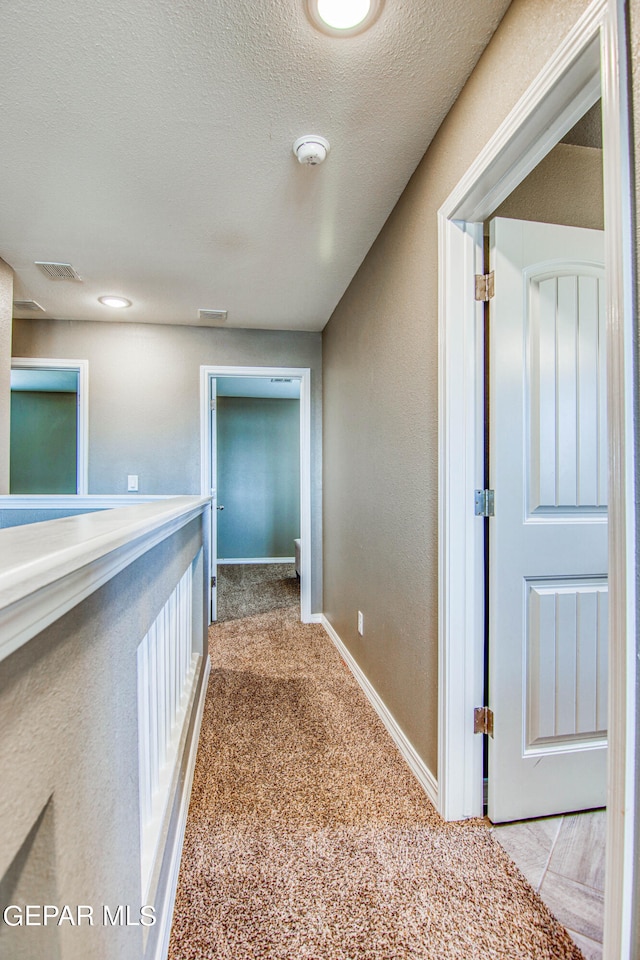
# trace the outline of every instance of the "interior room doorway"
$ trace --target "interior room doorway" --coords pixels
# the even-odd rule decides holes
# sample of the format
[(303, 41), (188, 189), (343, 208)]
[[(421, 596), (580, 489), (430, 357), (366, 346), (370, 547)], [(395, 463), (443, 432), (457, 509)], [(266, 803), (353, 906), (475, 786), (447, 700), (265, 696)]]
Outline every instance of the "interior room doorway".
[[(202, 490), (212, 498), (210, 550), (211, 591), (210, 619), (217, 620), (219, 580), (241, 590), (241, 580), (250, 583), (252, 570), (266, 569), (265, 590), (272, 591), (278, 584), (270, 582), (282, 567), (282, 579), (299, 578), (301, 621), (311, 623), (311, 596), (310, 373), (309, 369), (249, 367), (201, 367), (202, 418)], [(232, 584), (229, 578), (232, 574), (239, 582)]]
[[(449, 820), (482, 813), (483, 739), (474, 732), (474, 709), (479, 707), (483, 716), (475, 729), (487, 729), (489, 717), (484, 710), (484, 553), (483, 520), (474, 512), (474, 491), (485, 488), (483, 437), (482, 321), (484, 272), (483, 223), (602, 95), (604, 154), (605, 255), (607, 335), (607, 399), (609, 569), (608, 574), (608, 805), (604, 943), (605, 960), (630, 957), (636, 899), (634, 880), (636, 868), (635, 739), (637, 664), (635, 658), (635, 573), (636, 567), (634, 477), (633, 271), (632, 267), (628, 107), (623, 15), (619, 3), (594, 0), (440, 209), (440, 693), (438, 788), (440, 812)], [(474, 275), (479, 278), (477, 301), (473, 299)], [(518, 735), (524, 743), (526, 731), (519, 725)], [(494, 509), (500, 509), (497, 490)]]
[(607, 525), (608, 485), (605, 238), (604, 233), (602, 115), (599, 99), (485, 222), (485, 274), (492, 278), (484, 308), (485, 348), (485, 486), (494, 496), (494, 513), (485, 519), (486, 676), (484, 701), (493, 717), (493, 736), (487, 737), (485, 763), (488, 814), (493, 823), (602, 807), (606, 805), (608, 544)]
[[(495, 824), (510, 824), (493, 832), (587, 957), (600, 957), (603, 939), (602, 914), (606, 851), (608, 651), (606, 352), (604, 241), (603, 230), (498, 217), (491, 219), (489, 268), (494, 280), (494, 296), (486, 303), (488, 487), (494, 491), (494, 514), (484, 519), (487, 557), (485, 703), (493, 721), (493, 735), (485, 737), (485, 777), (488, 818)], [(579, 189), (579, 170), (570, 151), (568, 159)], [(583, 189), (582, 196), (589, 203), (593, 197)]]
[(212, 551), (218, 559), (215, 587), (217, 620), (236, 619), (279, 607), (299, 604), (299, 573), (296, 567), (296, 553), (300, 545), (300, 447), (299, 380), (285, 377), (271, 378), (211, 377), (212, 399), (212, 476), (216, 477), (217, 507), (212, 519)]
[(11, 369), (10, 494), (34, 495), (86, 494), (88, 490), (88, 361), (34, 358), (12, 358)]

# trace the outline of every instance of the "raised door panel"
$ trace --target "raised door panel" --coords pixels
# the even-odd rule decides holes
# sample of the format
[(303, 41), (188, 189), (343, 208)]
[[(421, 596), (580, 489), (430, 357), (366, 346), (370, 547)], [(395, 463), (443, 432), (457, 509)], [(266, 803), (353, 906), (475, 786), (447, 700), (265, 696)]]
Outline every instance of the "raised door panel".
[(605, 577), (568, 580), (540, 580), (527, 582), (527, 664), (525, 706), (525, 753), (547, 753), (561, 746), (563, 751), (584, 748), (587, 741), (605, 741), (607, 708), (607, 583)]
[(593, 266), (565, 263), (557, 265), (553, 271), (525, 271), (526, 305), (525, 331), (528, 352), (526, 398), (529, 434), (528, 455), (528, 512), (531, 517), (584, 511), (606, 513), (607, 491), (606, 387), (606, 346), (603, 271)]

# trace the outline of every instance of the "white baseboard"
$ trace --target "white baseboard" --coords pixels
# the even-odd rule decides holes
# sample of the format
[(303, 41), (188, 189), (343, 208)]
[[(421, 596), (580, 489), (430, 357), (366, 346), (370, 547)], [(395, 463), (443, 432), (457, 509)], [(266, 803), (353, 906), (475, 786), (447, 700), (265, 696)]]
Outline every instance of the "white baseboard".
[(207, 654), (191, 739), (188, 748), (189, 752), (182, 784), (177, 821), (168, 873), (165, 900), (165, 908), (160, 910), (157, 919), (159, 926), (153, 960), (167, 960), (171, 928), (182, 852), (196, 759), (200, 731), (211, 664), (209, 656)]
[(295, 563), (295, 557), (260, 557), (258, 558), (220, 558), (216, 561), (218, 565), (245, 564), (265, 564), (288, 563)]
[(324, 619), (324, 615), (316, 613), (317, 614), (310, 614), (308, 619), (304, 622), (318, 624), (323, 624)]
[(412, 745), (383, 701), (344, 644), (337, 633), (323, 613), (319, 618), (325, 630), (386, 728), (412, 772), (437, 810), (438, 810), (438, 782)]

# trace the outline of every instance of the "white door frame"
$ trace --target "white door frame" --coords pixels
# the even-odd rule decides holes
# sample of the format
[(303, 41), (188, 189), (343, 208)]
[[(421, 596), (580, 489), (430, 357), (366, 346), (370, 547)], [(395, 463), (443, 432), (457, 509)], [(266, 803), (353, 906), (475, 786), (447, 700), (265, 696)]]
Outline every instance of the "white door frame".
[[(301, 622), (306, 623), (314, 622), (311, 610), (311, 574), (312, 570), (311, 541), (311, 396), (310, 389), (311, 373), (310, 368), (225, 366), (203, 364), (200, 369), (201, 431), (201, 492), (203, 496), (210, 496), (213, 487), (211, 471), (209, 382), (211, 378), (238, 376), (243, 377), (271, 377), (296, 379), (300, 381), (300, 481), (301, 599)], [(213, 545), (209, 547), (209, 568), (211, 577)]]
[(11, 369), (45, 369), (68, 370), (78, 373), (77, 438), (76, 495), (88, 495), (88, 385), (89, 367), (88, 360), (40, 358), (33, 358), (11, 357)]
[(632, 956), (636, 826), (635, 802), (636, 646), (635, 582), (636, 568), (633, 402), (634, 387), (633, 288), (631, 185), (624, 9), (623, 0), (594, 0), (556, 52), (496, 132), (439, 211), (439, 739), (438, 784), (439, 811), (448, 821), (482, 814), (482, 737), (473, 735), (473, 708), (482, 704), (483, 660), (483, 523), (473, 512), (473, 490), (482, 486), (482, 306), (473, 301), (474, 274), (482, 271), (482, 224), (601, 94), (604, 132), (605, 263), (607, 280), (609, 485), (609, 657), (609, 763), (604, 960), (626, 960)]

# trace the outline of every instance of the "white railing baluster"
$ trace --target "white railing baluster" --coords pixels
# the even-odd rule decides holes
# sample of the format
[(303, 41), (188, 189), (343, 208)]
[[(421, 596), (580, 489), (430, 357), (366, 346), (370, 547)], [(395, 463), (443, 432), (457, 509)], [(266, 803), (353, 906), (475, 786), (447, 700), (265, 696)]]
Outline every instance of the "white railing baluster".
[(148, 665), (148, 645), (143, 643), (139, 647), (137, 653), (138, 675), (138, 714), (139, 736), (139, 773), (141, 804), (141, 813), (143, 821), (148, 818), (151, 807), (150, 774), (150, 752), (149, 741), (150, 735), (149, 724)]
[(169, 709), (169, 731), (170, 733), (177, 719), (177, 687), (178, 679), (176, 671), (177, 663), (176, 657), (179, 640), (178, 623), (179, 622), (178, 609), (181, 583), (180, 581), (169, 603), (169, 611), (171, 626), (171, 636), (173, 640), (168, 651), (170, 664), (170, 682), (167, 689)]
[(168, 658), (168, 644), (170, 640), (170, 626), (168, 614), (169, 599), (163, 610), (160, 620), (162, 635), (161, 634), (162, 674), (158, 691), (160, 701), (162, 705), (161, 715), (160, 734), (162, 745), (162, 766), (167, 762), (167, 748), (170, 740), (168, 722), (168, 706), (167, 689), (169, 681)]
[(152, 799), (157, 782), (159, 762), (158, 754), (159, 750), (158, 735), (157, 673), (157, 660), (156, 627), (154, 623), (149, 634), (149, 695), (150, 705), (149, 714), (150, 736), (149, 744), (150, 750), (150, 786)]

